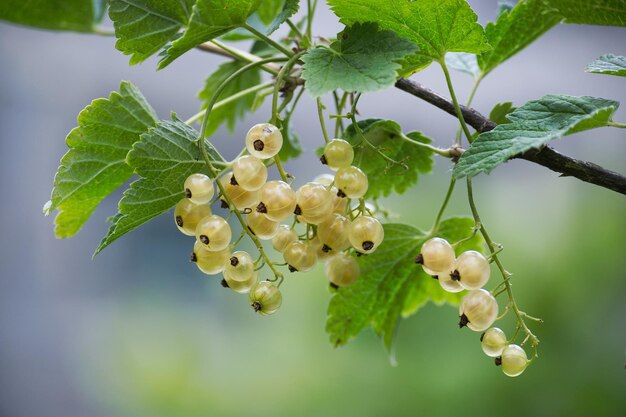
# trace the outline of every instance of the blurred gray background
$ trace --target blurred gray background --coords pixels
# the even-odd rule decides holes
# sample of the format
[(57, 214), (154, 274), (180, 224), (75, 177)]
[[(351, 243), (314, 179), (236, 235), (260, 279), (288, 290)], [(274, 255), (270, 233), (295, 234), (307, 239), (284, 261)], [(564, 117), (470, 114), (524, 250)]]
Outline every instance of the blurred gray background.
[[(626, 410), (624, 377), (626, 206), (624, 197), (572, 179), (563, 179), (541, 167), (522, 161), (511, 162), (475, 180), (479, 207), (493, 237), (506, 246), (502, 259), (515, 276), (515, 288), (520, 306), (546, 321), (535, 329), (542, 340), (540, 360), (518, 379), (505, 378), (480, 351), (477, 335), (457, 329), (455, 308), (428, 306), (400, 325), (397, 368), (389, 366), (383, 347), (369, 329), (343, 349), (333, 349), (327, 341), (324, 324), (328, 295), (321, 268), (307, 275), (290, 277), (284, 288), (284, 306), (276, 316), (261, 318), (250, 313), (245, 297), (223, 290), (215, 279), (205, 277), (187, 260), (193, 241), (177, 232), (170, 215), (160, 217), (117, 242), (92, 261), (92, 253), (107, 229), (105, 218), (115, 213), (119, 193), (105, 201), (75, 239), (55, 240), (52, 219), (42, 216), (41, 207), (48, 200), (57, 163), (66, 150), (64, 137), (76, 124), (76, 116), (90, 101), (117, 89), (121, 80), (130, 80), (138, 86), (163, 119), (175, 110), (184, 119), (199, 110), (196, 94), (221, 58), (193, 50), (163, 71), (155, 72), (156, 58), (129, 68), (128, 59), (114, 48), (115, 38), (40, 31), (0, 23), (0, 184), (4, 203), (0, 210), (0, 415), (14, 417), (152, 416), (278, 416), (553, 415), (585, 416), (622, 415)], [(536, 43), (504, 64), (485, 80), (473, 104), (486, 115), (497, 102), (512, 101), (517, 105), (549, 93), (598, 96), (626, 102), (625, 79), (584, 73), (585, 65), (605, 52), (626, 55), (626, 29), (563, 25), (552, 30)], [(457, 129), (454, 118), (396, 89), (364, 96), (360, 108), (361, 117), (395, 118), (407, 130), (421, 130), (445, 147)], [(447, 161), (438, 158), (436, 169), (404, 197), (389, 199), (383, 203), (401, 216), (400, 221), (428, 228), (445, 193), (450, 167)], [(565, 138), (553, 144), (559, 151), (626, 173), (625, 131), (605, 128)], [(301, 183), (324, 171), (312, 154), (322, 139), (313, 102), (305, 96), (293, 122), (308, 152), (296, 164), (288, 164)], [(238, 126), (234, 136), (221, 129), (215, 141), (226, 156), (235, 156), (250, 125), (268, 119), (268, 103)], [(434, 65), (413, 78), (447, 96), (442, 71)], [(335, 17), (322, 6), (314, 33), (330, 37), (341, 29)], [(470, 1), (483, 24), (496, 18), (496, 1)], [(459, 185), (448, 214), (469, 214), (463, 187)], [(471, 84), (469, 77), (456, 73), (453, 78), (463, 102)], [(614, 118), (625, 123), (626, 113), (622, 107)]]

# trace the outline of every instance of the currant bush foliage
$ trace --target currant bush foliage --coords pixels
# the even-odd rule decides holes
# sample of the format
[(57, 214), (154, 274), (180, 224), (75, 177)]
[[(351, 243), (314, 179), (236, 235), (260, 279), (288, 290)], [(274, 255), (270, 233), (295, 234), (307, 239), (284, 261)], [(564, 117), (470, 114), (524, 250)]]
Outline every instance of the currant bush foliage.
[(626, 57), (622, 56), (618, 56), (611, 54), (607, 54), (600, 57), (592, 62), (587, 66), (586, 71), (590, 73), (594, 73), (626, 77)]

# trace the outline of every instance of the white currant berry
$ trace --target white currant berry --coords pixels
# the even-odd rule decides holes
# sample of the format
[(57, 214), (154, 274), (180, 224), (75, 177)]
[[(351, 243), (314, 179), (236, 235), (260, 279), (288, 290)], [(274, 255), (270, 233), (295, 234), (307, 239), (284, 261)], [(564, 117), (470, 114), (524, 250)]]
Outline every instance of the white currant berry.
[(500, 328), (493, 327), (486, 330), (481, 336), (481, 345), (483, 352), (487, 355), (491, 357), (497, 357), (501, 355), (504, 349), (508, 344), (508, 342), (505, 334)]
[(192, 203), (189, 199), (183, 197), (177, 204), (174, 211), (174, 216), (175, 222), (179, 230), (184, 234), (190, 236), (195, 236), (195, 230), (199, 221), (205, 217), (212, 214), (210, 205), (206, 204), (202, 204), (200, 205)]
[(210, 202), (215, 193), (215, 188), (212, 180), (204, 174), (197, 173), (191, 175), (185, 180), (184, 187), (185, 195), (189, 200), (195, 204), (206, 204)]
[(496, 299), (487, 291), (483, 289), (469, 291), (463, 298), (459, 307), (459, 311), (460, 319), (459, 326), (462, 327), (466, 326), (472, 330), (482, 332), (491, 326), (497, 318), (498, 312), (498, 305)]
[(526, 353), (523, 348), (515, 344), (510, 344), (503, 349), (500, 362), (504, 374), (511, 377), (516, 377), (523, 373), (528, 364), (528, 359)]
[(256, 208), (256, 211), (265, 214), (270, 219), (278, 222), (288, 219), (293, 213), (296, 206), (296, 194), (292, 189), (290, 185), (283, 181), (278, 180), (267, 182), (260, 190), (259, 199), (259, 203)]
[(337, 170), (341, 168), (348, 167), (352, 164), (354, 157), (354, 151), (350, 143), (341, 139), (334, 139), (325, 146), (323, 155), (320, 159), (322, 163), (326, 165), (333, 170)]
[(332, 187), (331, 187), (330, 191), (333, 196), (333, 207), (332, 211), (335, 213), (341, 214), (345, 214), (348, 206), (348, 201), (350, 201), (346, 198), (343, 198), (338, 196), (338, 189), (334, 186)]
[(360, 268), (357, 261), (354, 257), (344, 253), (340, 253), (332, 257), (326, 262), (325, 272), (327, 277), (331, 283), (338, 287), (346, 287), (352, 285), (358, 278), (360, 274)]
[(318, 183), (326, 187), (329, 187), (334, 181), (334, 175), (326, 173), (322, 173), (324, 174), (320, 174), (314, 178), (312, 182)]
[(448, 274), (453, 270), (453, 266), (455, 259), (455, 255), (454, 248), (444, 239), (438, 237), (427, 240), (422, 246), (420, 253), (415, 259), (417, 263), (422, 265), (425, 272), (430, 275), (439, 275)]
[(351, 244), (357, 251), (366, 254), (374, 252), (384, 239), (384, 229), (381, 223), (376, 218), (369, 216), (360, 216), (351, 222), (348, 232), (348, 236)]
[(268, 281), (260, 281), (250, 291), (250, 299), (251, 305), (254, 311), (263, 315), (267, 315), (272, 314), (278, 310), (282, 303), (282, 296), (280, 290), (272, 283)]
[(267, 123), (263, 123), (253, 126), (247, 133), (245, 140), (248, 152), (255, 157), (261, 159), (266, 159), (274, 157), (281, 150), (283, 143), (283, 137), (279, 129), (274, 125)]
[(225, 262), (231, 257), (229, 247), (221, 251), (208, 251), (201, 242), (196, 241), (194, 244), (194, 250), (191, 256), (191, 261), (195, 263), (202, 272), (208, 275), (215, 275), (221, 273), (224, 269)]
[(353, 166), (340, 168), (335, 175), (335, 184), (338, 189), (337, 195), (341, 197), (356, 198), (360, 198), (364, 196), (368, 189), (368, 179), (365, 173), (357, 167)]
[(223, 272), (225, 280), (246, 281), (254, 272), (255, 268), (254, 261), (249, 253), (242, 251), (235, 251), (225, 263)]
[(288, 264), (290, 272), (305, 272), (310, 270), (317, 264), (317, 254), (315, 248), (310, 243), (306, 243), (302, 241), (295, 241), (288, 244), (283, 252), (284, 261)]
[(446, 291), (452, 293), (457, 293), (463, 291), (464, 289), (458, 281), (452, 279), (450, 273), (446, 272), (440, 272), (442, 273), (437, 273), (431, 276), (437, 277), (440, 286)]
[(296, 232), (287, 225), (282, 224), (278, 227), (278, 231), (272, 239), (272, 245), (275, 250), (282, 253), (287, 245), (294, 241), (298, 240), (298, 236)]
[(348, 236), (350, 225), (350, 220), (344, 216), (340, 214), (333, 213), (326, 221), (318, 225), (317, 231), (317, 235), (324, 246), (323, 248), (327, 252), (331, 251), (339, 252), (349, 248), (351, 243)]
[(296, 192), (296, 206), (293, 212), (300, 217), (297, 218), (306, 223), (316, 225), (321, 223), (331, 215), (334, 203), (332, 194), (323, 185), (311, 182), (303, 185)]
[(216, 215), (209, 215), (200, 220), (196, 229), (196, 235), (197, 241), (201, 242), (207, 250), (214, 251), (221, 251), (227, 248), (231, 241), (232, 233), (230, 226), (224, 218)]
[(265, 214), (255, 211), (254, 211), (246, 215), (246, 220), (247, 224), (250, 229), (259, 239), (264, 240), (269, 240), (273, 238), (277, 233), (279, 229), (280, 223), (276, 221), (269, 219)]
[(263, 161), (251, 155), (245, 155), (236, 159), (232, 167), (234, 182), (245, 190), (248, 191), (257, 191), (265, 184), (268, 174), (267, 168), (263, 162)]
[(253, 209), (258, 204), (259, 192), (257, 191), (248, 191), (237, 185), (233, 184), (233, 172), (229, 172), (223, 176), (219, 180), (225, 191), (225, 193), (231, 201), (237, 210)]
[(309, 243), (315, 250), (317, 257), (317, 261), (324, 261), (329, 259), (335, 255), (335, 252), (324, 247), (324, 245), (320, 239), (318, 235), (314, 237), (309, 239)]
[(479, 252), (471, 250), (464, 252), (455, 260), (452, 273), (451, 274), (452, 279), (459, 282), (463, 288), (471, 290), (482, 288), (488, 281), (490, 276), (490, 265), (486, 258)]

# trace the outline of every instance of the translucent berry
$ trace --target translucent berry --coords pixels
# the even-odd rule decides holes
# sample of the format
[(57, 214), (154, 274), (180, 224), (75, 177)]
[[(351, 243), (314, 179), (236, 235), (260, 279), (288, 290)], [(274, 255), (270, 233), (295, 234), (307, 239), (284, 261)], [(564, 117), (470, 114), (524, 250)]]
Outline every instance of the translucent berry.
[(348, 236), (350, 225), (350, 220), (340, 214), (333, 213), (326, 221), (318, 225), (317, 231), (317, 235), (324, 246), (327, 252), (331, 251), (339, 252), (349, 248), (351, 243)]
[(448, 274), (453, 270), (453, 266), (455, 259), (455, 254), (454, 249), (445, 239), (439, 238), (432, 238), (425, 242), (422, 246), (420, 253), (416, 258), (416, 262), (422, 265), (425, 272), (431, 275), (439, 275)]
[(303, 185), (296, 192), (296, 207), (294, 212), (299, 216), (299, 220), (304, 221), (305, 223), (317, 225), (329, 217), (332, 212), (334, 202), (332, 194), (323, 185), (311, 182)]
[(379, 221), (373, 217), (369, 216), (360, 216), (351, 222), (348, 233), (349, 240), (353, 247), (359, 252), (366, 254), (374, 252), (383, 240), (384, 238), (384, 231), (383, 227)]
[(184, 234), (190, 236), (194, 236), (197, 225), (200, 220), (205, 217), (212, 214), (210, 205), (206, 204), (202, 204), (200, 205), (192, 203), (189, 199), (183, 197), (177, 204), (175, 208), (174, 215), (175, 222), (179, 230)]
[(225, 262), (223, 275), (225, 280), (231, 290), (240, 293), (247, 293), (256, 283), (258, 274), (254, 267), (254, 262), (251, 256), (246, 252), (242, 251), (238, 251), (233, 253), (231, 257)]
[(467, 326), (472, 330), (482, 332), (491, 326), (497, 318), (498, 312), (498, 305), (496, 299), (487, 291), (483, 289), (469, 291), (463, 298), (459, 307), (460, 320), (459, 325), (461, 327)]
[(317, 256), (315, 248), (310, 243), (308, 244), (302, 241), (295, 241), (287, 245), (283, 253), (284, 260), (289, 266), (290, 271), (295, 272), (295, 271), (304, 272), (311, 270), (317, 264)]
[(317, 256), (317, 261), (324, 261), (329, 259), (334, 256), (337, 252), (328, 249), (320, 240), (319, 235), (309, 239), (309, 243), (314, 249)]
[(189, 200), (195, 204), (206, 204), (210, 202), (215, 193), (215, 188), (211, 179), (203, 174), (197, 173), (189, 176), (184, 183), (184, 187), (185, 195)]
[(279, 222), (288, 218), (293, 214), (296, 206), (296, 195), (289, 184), (279, 180), (277, 181), (269, 181), (261, 188), (259, 196), (260, 201), (256, 208), (256, 212), (264, 213), (270, 219)]
[(338, 169), (335, 178), (335, 184), (338, 189), (338, 195), (341, 197), (356, 198), (360, 198), (364, 196), (368, 189), (368, 179), (365, 173), (357, 167), (353, 166)]
[(196, 241), (194, 244), (194, 250), (191, 257), (192, 262), (196, 263), (197, 267), (204, 273), (208, 275), (215, 275), (221, 273), (224, 269), (224, 264), (231, 257), (229, 247), (221, 251), (208, 251), (201, 242)]
[(334, 175), (326, 173), (318, 175), (314, 178), (312, 182), (318, 183), (326, 187), (329, 187), (334, 181)]
[(345, 214), (348, 206), (348, 200), (347, 198), (343, 198), (338, 196), (338, 190), (335, 186), (331, 187), (330, 191), (333, 196), (333, 212), (336, 213), (341, 214)]
[(257, 191), (265, 184), (268, 174), (267, 168), (261, 160), (251, 155), (245, 155), (236, 159), (232, 167), (235, 182), (246, 191)]
[(524, 372), (528, 364), (528, 358), (523, 348), (514, 344), (510, 344), (502, 350), (501, 361), (502, 371), (506, 376), (514, 377), (518, 376)]
[(253, 156), (260, 159), (266, 159), (274, 157), (280, 150), (283, 144), (283, 138), (279, 129), (274, 125), (266, 123), (254, 125), (247, 133), (245, 140), (248, 152)]
[(265, 315), (271, 314), (278, 310), (282, 302), (282, 296), (280, 290), (272, 283), (268, 281), (260, 281), (250, 291), (250, 300), (253, 310), (258, 313)]
[(483, 352), (487, 355), (491, 357), (497, 357), (501, 355), (504, 349), (508, 344), (507, 339), (505, 333), (501, 329), (493, 327), (488, 329), (482, 334), (481, 339), (481, 345)]
[(221, 177), (220, 182), (224, 189), (227, 196), (232, 202), (237, 210), (253, 209), (258, 203), (259, 191), (245, 191), (242, 187), (233, 184), (233, 172), (229, 172)]
[(278, 231), (272, 239), (272, 245), (275, 250), (282, 253), (287, 245), (294, 241), (298, 240), (298, 236), (296, 232), (287, 225), (279, 225)]
[(224, 218), (216, 215), (210, 215), (203, 218), (198, 224), (196, 231), (196, 237), (199, 242), (203, 244), (206, 249), (210, 251), (221, 251), (227, 248), (231, 241), (232, 235), (230, 226)]
[(354, 151), (350, 143), (341, 139), (334, 139), (325, 146), (323, 156), (319, 159), (326, 165), (333, 170), (337, 170), (341, 168), (349, 167), (351, 165), (354, 158)]
[(344, 253), (340, 253), (335, 256), (331, 257), (326, 263), (325, 271), (326, 275), (330, 282), (338, 287), (346, 287), (351, 285), (358, 279), (360, 272), (359, 266), (355, 258)]
[(277, 233), (279, 229), (280, 223), (269, 219), (265, 214), (254, 211), (246, 215), (246, 221), (250, 229), (259, 239), (264, 240), (269, 240), (273, 238)]
[(452, 293), (457, 293), (463, 291), (464, 289), (458, 281), (452, 279), (450, 273), (446, 272), (442, 272), (438, 275), (436, 274), (432, 276), (437, 276), (440, 286), (446, 291)]
[(481, 253), (472, 250), (463, 253), (454, 261), (453, 271), (451, 275), (452, 279), (457, 280), (465, 289), (472, 290), (481, 288), (488, 282), (490, 275), (490, 266), (488, 261)]

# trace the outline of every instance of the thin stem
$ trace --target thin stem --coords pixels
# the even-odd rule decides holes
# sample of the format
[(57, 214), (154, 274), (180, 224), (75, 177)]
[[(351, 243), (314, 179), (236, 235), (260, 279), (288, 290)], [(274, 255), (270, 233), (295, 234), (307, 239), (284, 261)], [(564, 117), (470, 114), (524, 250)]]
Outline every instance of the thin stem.
[(291, 69), (296, 63), (300, 57), (306, 52), (302, 51), (292, 56), (287, 60), (286, 64), (282, 67), (277, 76), (272, 100), (272, 110), (271, 123), (276, 124), (279, 118), (278, 107), (278, 100), (279, 92), (281, 84), (284, 80), (285, 75), (288, 74)]
[(325, 143), (329, 143), (330, 141), (327, 131), (324, 119), (323, 111), (325, 107), (324, 106), (320, 97), (318, 97), (317, 100), (317, 105), (318, 115), (323, 136)]
[(290, 27), (293, 32), (302, 40), (304, 40), (305, 36), (302, 32), (297, 26), (291, 19), (287, 19), (286, 22)]
[[(227, 44), (221, 42), (217, 40), (213, 40), (200, 45), (199, 44), (198, 48), (207, 52), (220, 54), (237, 60), (251, 63), (261, 60), (262, 58), (256, 55), (249, 53)], [(274, 68), (270, 65), (260, 67), (265, 71), (274, 75), (278, 75), (279, 68)]]
[(281, 178), (284, 182), (288, 182), (288, 178), (289, 176), (285, 171), (282, 165), (279, 155), (278, 154), (274, 156), (274, 160), (278, 171), (281, 177)]
[(269, 37), (259, 31), (249, 24), (245, 23), (242, 27), (250, 32), (254, 35), (259, 39), (267, 43), (271, 46), (285, 55), (289, 57), (293, 56), (295, 54), (283, 46)]
[[(272, 82), (267, 82), (241, 91), (226, 98), (215, 103), (213, 110), (220, 108), (247, 95), (272, 87), (275, 84)], [(189, 125), (195, 122), (200, 119), (205, 112), (205, 109), (203, 109), (198, 112), (184, 122)]]
[(626, 129), (626, 124), (615, 122), (611, 122), (613, 121), (609, 122), (608, 121), (608, 126), (610, 126), (612, 127)]
[(509, 304), (517, 319), (518, 325), (525, 333), (529, 339), (534, 349), (534, 356), (537, 357), (537, 347), (539, 343), (539, 340), (527, 326), (524, 319), (525, 313), (521, 312), (518, 307), (514, 298), (510, 282), (509, 281), (510, 274), (504, 267), (498, 256), (494, 249), (495, 247), (481, 220), (474, 201), (472, 183), (471, 178), (467, 177), (467, 183), (468, 201), (476, 224), (480, 224), (480, 231), (489, 248), (490, 253), (500, 272), (503, 278), (504, 285), (509, 299)]
[[(465, 107), (469, 107), (470, 106), (472, 102), (476, 92), (483, 78), (483, 75), (481, 75), (474, 79), (474, 82), (467, 100), (465, 106)], [(459, 127), (455, 139), (455, 145), (457, 146), (461, 146), (461, 139), (462, 129), (463, 128)]]
[(417, 141), (401, 133), (400, 138), (403, 140), (414, 145), (427, 149), (439, 155), (447, 158), (451, 158), (457, 154), (458, 154), (458, 149), (455, 148), (443, 149), (424, 143)]
[[(444, 59), (439, 61), (445, 76), (446, 81), (456, 113), (459, 120), (462, 128), (470, 144), (472, 140), (471, 134), (466, 124), (457, 99), (452, 83), (450, 74)], [(460, 143), (456, 145), (460, 145)]]
[(430, 234), (433, 235), (437, 230), (441, 221), (443, 215), (453, 193), (455, 187), (456, 181), (455, 179), (451, 179), (447, 192), (441, 207), (438, 213)]
[(93, 27), (92, 28), (92, 33), (97, 35), (110, 37), (108, 36), (115, 36), (115, 32), (114, 28), (102, 26), (101, 25), (97, 25)]
[(312, 29), (312, 25), (316, 7), (317, 7), (317, 0), (311, 1), (312, 0), (307, 0), (307, 20), (306, 33), (311, 45), (313, 45)]

